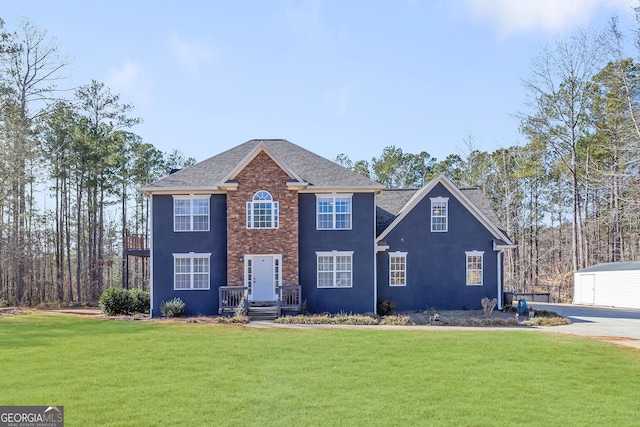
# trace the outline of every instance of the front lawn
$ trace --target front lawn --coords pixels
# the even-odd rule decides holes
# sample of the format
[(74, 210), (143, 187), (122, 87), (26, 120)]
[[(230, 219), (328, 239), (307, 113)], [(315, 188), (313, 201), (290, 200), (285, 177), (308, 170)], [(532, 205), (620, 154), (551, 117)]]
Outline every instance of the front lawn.
[(248, 425), (325, 426), (451, 425), (460, 426), (532, 425), (555, 426), (586, 425), (638, 425), (638, 397), (640, 393), (640, 351), (582, 338), (528, 331), (360, 330), (300, 329), (263, 329), (205, 324), (95, 320), (48, 313), (0, 317), (0, 405), (64, 405), (66, 426), (244, 426)]

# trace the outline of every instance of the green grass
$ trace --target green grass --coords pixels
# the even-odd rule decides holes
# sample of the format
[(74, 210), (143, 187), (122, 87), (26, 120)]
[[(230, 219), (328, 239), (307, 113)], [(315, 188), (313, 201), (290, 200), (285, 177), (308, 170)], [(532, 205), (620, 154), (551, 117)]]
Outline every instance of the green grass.
[(473, 426), (522, 425), (547, 426), (638, 425), (638, 397), (640, 393), (640, 351), (577, 337), (522, 331), (424, 331), (295, 329), (262, 329), (204, 324), (94, 320), (56, 314), (36, 314), (0, 317), (0, 405), (64, 405), (66, 426), (246, 426), (250, 425), (323, 426)]

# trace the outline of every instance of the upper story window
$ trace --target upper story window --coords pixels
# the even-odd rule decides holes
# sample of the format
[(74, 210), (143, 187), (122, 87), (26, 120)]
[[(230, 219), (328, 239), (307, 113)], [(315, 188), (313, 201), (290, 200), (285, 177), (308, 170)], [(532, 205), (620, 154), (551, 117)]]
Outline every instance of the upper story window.
[(431, 198), (431, 232), (447, 232), (448, 228), (448, 198), (444, 197), (438, 197), (434, 198)]
[(406, 286), (406, 262), (407, 252), (394, 252), (389, 254), (389, 274), (390, 272), (389, 285), (392, 286)]
[(341, 229), (348, 230), (352, 228), (352, 194), (343, 194), (321, 195), (316, 195), (317, 207), (317, 229), (322, 230)]
[(264, 190), (260, 190), (254, 194), (251, 202), (247, 202), (247, 228), (266, 229), (271, 229), (278, 228), (279, 210), (279, 206), (278, 202), (274, 202), (270, 193)]
[(174, 231), (209, 231), (209, 195), (173, 195), (174, 217)]
[(483, 251), (466, 251), (466, 286), (483, 286)]

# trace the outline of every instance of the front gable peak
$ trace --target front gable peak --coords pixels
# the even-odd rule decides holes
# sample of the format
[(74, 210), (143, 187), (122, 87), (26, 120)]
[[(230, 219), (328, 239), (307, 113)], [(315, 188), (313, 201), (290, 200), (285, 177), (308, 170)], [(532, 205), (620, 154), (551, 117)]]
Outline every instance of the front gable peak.
[(513, 245), (508, 236), (497, 226), (496, 219), (492, 219), (481, 209), (460, 189), (455, 185), (444, 175), (440, 174), (426, 185), (420, 189), (415, 191), (408, 200), (398, 212), (395, 218), (381, 233), (377, 238), (378, 242), (382, 242), (386, 237), (423, 199), (428, 196), (435, 187), (440, 184), (448, 190), (450, 194), (454, 197), (493, 235), (496, 240), (504, 243), (498, 246), (509, 247)]
[(222, 182), (233, 182), (237, 177), (260, 153), (264, 153), (272, 159), (289, 177), (293, 181), (300, 183), (304, 183), (304, 180), (279, 156), (267, 145), (263, 141), (259, 141), (251, 151), (245, 155), (243, 159), (232, 168), (227, 175), (223, 178)]

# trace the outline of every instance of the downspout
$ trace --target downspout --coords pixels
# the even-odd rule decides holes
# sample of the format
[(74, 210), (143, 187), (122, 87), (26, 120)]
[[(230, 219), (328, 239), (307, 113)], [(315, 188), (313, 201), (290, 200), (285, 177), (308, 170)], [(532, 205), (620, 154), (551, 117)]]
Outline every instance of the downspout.
[(153, 195), (150, 195), (149, 200), (149, 208), (150, 212), (149, 223), (149, 235), (148, 239), (149, 243), (150, 257), (149, 267), (150, 271), (150, 284), (149, 288), (150, 292), (150, 317), (153, 318), (154, 316), (153, 312), (154, 302), (154, 281), (153, 277), (154, 273), (153, 262), (154, 258), (153, 241), (153, 220), (154, 216), (153, 207)]
[(502, 311), (503, 305), (503, 293), (502, 262), (503, 250), (499, 250), (497, 253), (497, 291), (498, 309)]
[(373, 275), (373, 308), (372, 312), (377, 314), (377, 284), (378, 286), (377, 277), (377, 222), (375, 192), (373, 195), (374, 206), (373, 211)]

